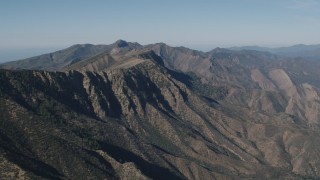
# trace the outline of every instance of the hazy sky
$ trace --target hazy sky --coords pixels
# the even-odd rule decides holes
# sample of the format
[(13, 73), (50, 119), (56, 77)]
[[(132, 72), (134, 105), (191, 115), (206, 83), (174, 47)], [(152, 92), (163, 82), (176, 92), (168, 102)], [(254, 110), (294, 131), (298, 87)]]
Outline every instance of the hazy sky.
[(218, 46), (222, 47), (246, 45), (257, 45), (273, 47), (297, 44), (320, 44), (320, 0), (125, 0), (15, 0), (1, 0), (0, 5), (0, 55), (10, 51), (22, 49), (52, 49), (63, 48), (75, 44), (83, 43), (102, 44), (109, 44), (119, 39), (138, 42), (142, 44), (164, 42), (174, 46), (185, 46), (202, 50), (207, 50)]

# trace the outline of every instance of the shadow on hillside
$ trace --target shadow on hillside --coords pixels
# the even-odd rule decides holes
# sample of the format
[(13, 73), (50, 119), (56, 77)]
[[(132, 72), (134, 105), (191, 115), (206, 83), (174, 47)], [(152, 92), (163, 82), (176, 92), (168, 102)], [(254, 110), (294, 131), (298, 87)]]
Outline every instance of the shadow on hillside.
[(140, 157), (124, 149), (110, 144), (105, 143), (103, 144), (102, 145), (102, 149), (105, 151), (115, 159), (120, 162), (122, 163), (127, 162), (133, 162), (142, 173), (147, 176), (153, 179), (183, 179), (183, 178), (171, 172), (167, 169), (150, 163), (146, 161)]
[(63, 174), (62, 174), (56, 169), (48, 164), (47, 164), (36, 159), (31, 157), (29, 157), (23, 154), (23, 151), (27, 151), (16, 146), (14, 141), (13, 141), (8, 137), (0, 132), (0, 152), (5, 152), (7, 159), (20, 167), (25, 170), (33, 173), (38, 176), (49, 179), (63, 179)]

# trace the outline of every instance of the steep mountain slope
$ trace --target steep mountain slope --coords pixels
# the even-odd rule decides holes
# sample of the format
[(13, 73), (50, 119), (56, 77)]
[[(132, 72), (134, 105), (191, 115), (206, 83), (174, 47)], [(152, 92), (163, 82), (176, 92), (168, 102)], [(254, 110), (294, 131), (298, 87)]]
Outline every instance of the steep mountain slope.
[[(82, 51), (83, 55), (77, 60), (72, 60), (73, 53), (65, 56), (65, 60), (57, 59), (56, 66), (34, 66), (29, 61), (19, 61), (28, 69), (60, 70), (58, 72), (35, 70), (0, 70), (0, 173), (1, 177), (25, 178), (38, 179), (44, 178), (53, 179), (132, 179), (294, 179), (316, 179), (320, 177), (320, 145), (318, 141), (320, 133), (320, 86), (319, 73), (320, 63), (316, 62), (307, 63), (301, 58), (283, 58), (265, 52), (251, 51), (234, 51), (218, 48), (206, 53), (182, 47), (171, 47), (162, 43), (144, 46), (119, 40), (115, 43), (104, 47), (99, 54), (95, 55)], [(18, 64), (12, 69), (24, 68)]]
[[(270, 114), (282, 112), (293, 115), (296, 121), (304, 126), (319, 127), (320, 121), (320, 104), (319, 100), (320, 88), (320, 82), (318, 78), (320, 74), (318, 70), (320, 67), (320, 62), (307, 62), (302, 59), (283, 58), (265, 52), (242, 50), (244, 51), (233, 51), (219, 48), (207, 53), (200, 52), (185, 48), (174, 48), (163, 44), (149, 45), (147, 48), (153, 50), (164, 59), (165, 63), (169, 68), (187, 73), (195, 74), (205, 84), (197, 87), (205, 89), (209, 87), (224, 91), (223, 96), (223, 102), (241, 107), (247, 107), (253, 110)], [(202, 90), (205, 94), (210, 96), (209, 90)]]
[(17, 177), (69, 179), (89, 178), (156, 179), (224, 179), (255, 178), (259, 179), (308, 178), (320, 177), (318, 130), (311, 130), (296, 124), (293, 117), (285, 113), (269, 114), (261, 113), (246, 107), (240, 108), (223, 102), (219, 103), (212, 98), (197, 95), (200, 91), (192, 90), (194, 80), (189, 76), (166, 69), (153, 52), (147, 52), (140, 55), (143, 62), (124, 68), (114, 69), (106, 69), (99, 71), (75, 70), (64, 72), (26, 71), (16, 71), (0, 70), (0, 87), (1, 131), (0, 137), (1, 177)]

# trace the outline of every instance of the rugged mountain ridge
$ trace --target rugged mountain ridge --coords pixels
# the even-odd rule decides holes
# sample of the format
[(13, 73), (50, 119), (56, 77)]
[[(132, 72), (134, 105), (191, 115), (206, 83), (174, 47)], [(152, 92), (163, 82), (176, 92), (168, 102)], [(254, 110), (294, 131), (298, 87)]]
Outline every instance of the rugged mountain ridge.
[(320, 82), (317, 78), (320, 74), (318, 70), (320, 67), (320, 63), (316, 62), (306, 62), (305, 60), (298, 58), (293, 59), (280, 57), (264, 52), (243, 50), (245, 51), (232, 51), (224, 49), (216, 49), (207, 53), (203, 53), (185, 48), (175, 48), (169, 47), (164, 44), (158, 44), (150, 48), (163, 58), (167, 67), (186, 73), (190, 73), (194, 74), (201, 79), (201, 82), (205, 84), (204, 88), (213, 87), (225, 89), (228, 92), (223, 101), (233, 105), (244, 106), (254, 110), (273, 114), (283, 112), (294, 116), (299, 123), (309, 126), (314, 126), (319, 127), (320, 119), (320, 106), (319, 102), (320, 86)]
[[(304, 62), (297, 59), (280, 59), (270, 54), (251, 51), (236, 52), (222, 49), (216, 49), (208, 54), (184, 48), (173, 48), (163, 44), (151, 45), (145, 48), (130, 48), (127, 43), (121, 41), (118, 45), (100, 55), (77, 62), (58, 72), (34, 70), (0, 70), (0, 98), (1, 120), (0, 143), (1, 177), (16, 177), (69, 179), (90, 178), (126, 179), (134, 178), (141, 179), (264, 179), (306, 179), (319, 177), (319, 144), (317, 140), (319, 136), (318, 117), (319, 89), (317, 78), (311, 78), (318, 74), (316, 64), (305, 64), (305, 72), (298, 66)], [(304, 117), (305, 112), (309, 112), (310, 117)]]
[(139, 48), (141, 45), (137, 43), (131, 43), (121, 40), (119, 40), (109, 45), (102, 45), (82, 44), (78, 44), (62, 50), (38, 56), (6, 63), (0, 65), (1, 68), (8, 69), (25, 69), (40, 70), (44, 70), (55, 71), (63, 69), (65, 67), (82, 60), (90, 58), (106, 51), (116, 50), (122, 48), (131, 49), (135, 48)]

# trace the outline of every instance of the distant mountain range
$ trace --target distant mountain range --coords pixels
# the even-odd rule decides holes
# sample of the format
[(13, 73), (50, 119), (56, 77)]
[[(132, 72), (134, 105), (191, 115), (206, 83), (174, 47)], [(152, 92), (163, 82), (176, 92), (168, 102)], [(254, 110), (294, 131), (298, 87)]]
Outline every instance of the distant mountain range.
[(287, 55), (244, 47), (227, 49), (217, 48), (205, 53), (183, 47), (172, 47), (162, 43), (143, 45), (120, 40), (108, 45), (75, 45), (63, 50), (22, 60), (1, 64), (0, 69), (0, 177), (7, 179), (178, 179), (320, 179), (320, 173), (320, 70), (320, 61), (304, 57), (300, 54), (292, 55), (286, 48)]
[(270, 48), (257, 46), (253, 46), (233, 47), (227, 49), (234, 50), (247, 50), (264, 51), (272, 53), (277, 55), (289, 57), (300, 57), (309, 60), (320, 60), (320, 45), (306, 45), (301, 44), (292, 46), (288, 47), (272, 48)]
[[(59, 51), (25, 59), (3, 63), (1, 67), (16, 69), (14, 68), (25, 69), (36, 69), (53, 70), (57, 70), (66, 66), (77, 62), (81, 60), (90, 58), (103, 52), (110, 52), (113, 48), (118, 47), (125, 47), (129, 49), (135, 49), (139, 48), (150, 47), (154, 45), (149, 45), (143, 46), (138, 43), (133, 43), (122, 40), (119, 40), (109, 45), (102, 45), (82, 44), (74, 45), (68, 48)], [(250, 46), (234, 47), (223, 49), (225, 50), (229, 49), (235, 51), (249, 50), (265, 52), (269, 52), (276, 55), (281, 56), (295, 58), (302, 58), (308, 60), (320, 60), (320, 45), (305, 45), (301, 44), (288, 47), (275, 48), (271, 48), (256, 46)], [(202, 54), (206, 54), (203, 51)]]
[[(99, 54), (103, 52), (112, 50), (113, 48), (125, 46), (129, 45), (124, 41), (120, 40), (110, 45), (102, 45), (82, 44), (74, 45), (68, 48), (58, 51), (51, 53), (38, 56), (16, 61), (4, 63), (2, 66), (7, 68), (18, 69), (36, 69), (55, 70), (60, 69), (73, 63), (75, 63), (81, 60), (86, 59)], [(137, 47), (142, 46), (138, 44), (130, 43), (130, 47), (131, 46)]]

